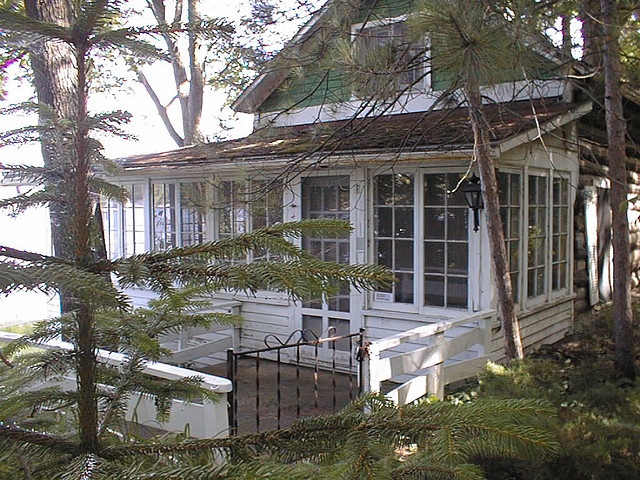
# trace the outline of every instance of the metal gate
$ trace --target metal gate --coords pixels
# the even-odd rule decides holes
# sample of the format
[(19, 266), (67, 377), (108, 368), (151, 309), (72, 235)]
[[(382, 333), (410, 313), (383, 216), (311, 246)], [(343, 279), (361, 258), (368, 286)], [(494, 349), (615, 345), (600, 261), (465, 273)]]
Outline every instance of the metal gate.
[(321, 338), (309, 330), (296, 330), (284, 342), (274, 335), (265, 336), (265, 348), (239, 352), (232, 349), (227, 350), (227, 375), (233, 384), (232, 391), (229, 395), (229, 419), (231, 435), (253, 433), (265, 430), (287, 428), (298, 418), (336, 412), (360, 394), (363, 383), (362, 374), (364, 339), (364, 328), (355, 334), (336, 336), (330, 328), (327, 335)]

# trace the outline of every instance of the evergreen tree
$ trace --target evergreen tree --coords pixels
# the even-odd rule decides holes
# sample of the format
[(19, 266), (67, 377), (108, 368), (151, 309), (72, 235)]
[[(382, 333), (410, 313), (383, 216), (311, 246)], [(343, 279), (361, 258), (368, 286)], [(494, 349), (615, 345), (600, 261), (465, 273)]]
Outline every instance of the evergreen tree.
[(622, 67), (620, 45), (620, 30), (630, 12), (618, 8), (618, 2), (609, 0), (601, 0), (601, 26), (603, 37), (603, 63), (605, 86), (605, 108), (607, 131), (607, 154), (610, 168), (613, 236), (612, 244), (613, 250), (613, 275), (614, 279), (613, 300), (616, 311), (614, 317), (614, 339), (616, 347), (615, 359), (617, 374), (635, 381), (635, 356), (633, 334), (633, 313), (631, 303), (631, 273), (628, 204), (628, 180), (626, 150), (626, 123), (623, 110), (622, 79)]
[[(46, 42), (64, 45), (67, 53), (58, 60), (71, 66), (74, 94), (66, 114), (44, 103), (23, 106), (40, 114), (40, 125), (4, 133), (3, 140), (8, 144), (24, 139), (37, 139), (55, 160), (40, 168), (15, 166), (4, 168), (5, 174), (17, 180), (39, 183), (44, 187), (2, 202), (0, 206), (18, 211), (33, 205), (47, 205), (63, 213), (58, 220), (65, 233), (65, 255), (50, 257), (0, 246), (0, 292), (6, 294), (18, 290), (41, 290), (52, 293), (65, 292), (68, 309), (62, 317), (39, 325), (33, 335), (9, 345), (4, 352), (14, 366), (6, 366), (4, 373), (22, 381), (36, 381), (46, 386), (38, 388), (20, 382), (8, 394), (1, 417), (3, 424), (0, 435), (7, 453), (17, 446), (26, 465), (21, 469), (26, 478), (34, 478), (33, 466), (41, 457), (24, 456), (25, 452), (46, 450), (60, 453), (58, 457), (45, 456), (37, 471), (66, 471), (79, 478), (89, 478), (97, 471), (104, 448), (115, 439), (111, 426), (120, 417), (122, 403), (132, 391), (145, 385), (139, 371), (144, 360), (158, 355), (157, 335), (177, 328), (176, 316), (133, 312), (122, 290), (136, 285), (159, 292), (162, 302), (176, 300), (175, 286), (196, 286), (204, 292), (228, 289), (251, 292), (263, 287), (288, 293), (294, 300), (333, 293), (340, 281), (347, 281), (358, 288), (370, 288), (391, 281), (390, 274), (375, 266), (339, 265), (319, 262), (284, 238), (345, 234), (345, 223), (326, 221), (276, 225), (237, 238), (109, 261), (101, 257), (93, 205), (95, 195), (122, 198), (122, 192), (96, 176), (97, 169), (110, 167), (100, 152), (102, 147), (91, 135), (96, 131), (118, 132), (120, 124), (127, 118), (123, 113), (90, 115), (87, 106), (92, 55), (103, 48), (156, 55), (158, 50), (138, 37), (145, 31), (117, 27), (118, 1), (73, 1), (72, 20), (67, 26), (32, 18), (10, 6), (0, 9), (0, 22), (2, 46), (37, 47)], [(72, 345), (69, 351), (38, 352), (35, 359), (30, 355), (16, 355), (31, 341), (48, 340), (62, 335)], [(105, 346), (126, 352), (130, 361), (118, 372), (112, 372), (99, 363), (95, 349)], [(246, 264), (226, 261), (256, 249), (265, 249), (280, 257), (281, 261)], [(66, 420), (59, 436), (40, 420), (53, 410)], [(47, 383), (69, 375), (75, 377), (75, 387), (70, 391), (49, 387)], [(179, 322), (205, 324), (221, 318), (192, 313)], [(112, 385), (116, 390), (104, 392), (99, 384)], [(22, 426), (27, 418), (37, 429)], [(117, 286), (111, 283), (111, 277), (117, 278)], [(182, 385), (172, 385), (168, 392)]]

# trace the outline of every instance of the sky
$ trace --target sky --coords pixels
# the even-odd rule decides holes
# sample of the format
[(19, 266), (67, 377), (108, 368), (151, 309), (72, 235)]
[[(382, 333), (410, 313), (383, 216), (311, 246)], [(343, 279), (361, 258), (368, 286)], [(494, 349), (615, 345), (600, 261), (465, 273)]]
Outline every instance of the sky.
[[(123, 109), (132, 114), (132, 120), (126, 127), (127, 133), (136, 135), (136, 140), (126, 140), (114, 137), (101, 138), (107, 158), (118, 158), (131, 155), (164, 151), (176, 148), (175, 144), (168, 134), (151, 101), (140, 84), (129, 83), (110, 92), (91, 95), (89, 107), (92, 112), (104, 112)], [(48, 212), (44, 207), (26, 212), (15, 218), (0, 210), (0, 245), (47, 254), (51, 254)], [(43, 294), (21, 292), (7, 297), (0, 297), (0, 326), (34, 321), (54, 315), (58, 307), (57, 299)], [(249, 0), (202, 0), (203, 13), (218, 16), (227, 16), (234, 19), (250, 14)], [(157, 64), (144, 71), (163, 102), (168, 103), (174, 95), (175, 89), (171, 69), (168, 64)], [(38, 165), (42, 164), (39, 144), (0, 148), (0, 163)], [(222, 95), (209, 90), (205, 95), (205, 105), (203, 115), (203, 134), (211, 136), (220, 133), (217, 118), (226, 98)], [(5, 100), (0, 102), (0, 108), (34, 99), (35, 94), (29, 82), (14, 79), (7, 84), (9, 94)], [(0, 132), (37, 122), (37, 118), (14, 113), (14, 115), (0, 115)], [(237, 123), (229, 135), (236, 138), (251, 132), (252, 116), (240, 114)], [(286, 25), (280, 22), (277, 26), (279, 37), (292, 36), (298, 28), (296, 22)], [(19, 193), (15, 186), (0, 186), (0, 198), (6, 198)], [(272, 42), (275, 52), (281, 47), (280, 39), (275, 37), (262, 38), (262, 42)], [(131, 0), (128, 4), (134, 8), (146, 2), (142, 0)], [(15, 65), (8, 72), (10, 77), (18, 75), (19, 71)], [(151, 24), (151, 19), (138, 19), (139, 24)], [(118, 62), (114, 68), (125, 69), (124, 62)], [(294, 4), (300, 0), (282, 0)], [(102, 72), (107, 79), (112, 72)], [(175, 116), (180, 112), (176, 109), (170, 113)]]

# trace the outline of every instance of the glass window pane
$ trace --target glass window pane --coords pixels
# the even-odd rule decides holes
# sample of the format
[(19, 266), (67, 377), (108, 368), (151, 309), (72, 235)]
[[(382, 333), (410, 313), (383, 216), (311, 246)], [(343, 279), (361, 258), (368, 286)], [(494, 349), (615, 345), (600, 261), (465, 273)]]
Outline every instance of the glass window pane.
[(450, 243), (447, 249), (448, 253), (447, 258), (447, 272), (452, 275), (461, 275), (466, 276), (468, 271), (468, 247), (466, 243)]
[(321, 337), (323, 333), (322, 322), (322, 318), (320, 317), (308, 315), (303, 315), (302, 322), (303, 331), (309, 331), (313, 333), (311, 334), (304, 333), (304, 339), (307, 341), (312, 341), (317, 339)]
[(399, 205), (413, 206), (414, 198), (414, 188), (413, 175), (397, 174), (396, 173), (395, 178), (394, 204)]
[(428, 175), (425, 175), (424, 184), (425, 195), (424, 199), (425, 205), (445, 205), (445, 200), (447, 187), (445, 174), (432, 174)]
[(378, 205), (393, 205), (393, 175), (377, 175), (375, 185), (376, 186), (375, 199), (375, 203)]
[(397, 273), (396, 276), (398, 280), (395, 287), (395, 301), (401, 303), (413, 303), (414, 299), (413, 290), (413, 273)]
[(413, 224), (414, 220), (413, 215), (413, 207), (409, 208), (399, 208), (395, 209), (395, 236), (399, 238), (413, 238)]
[(424, 226), (425, 238), (434, 239), (445, 239), (445, 210), (442, 208), (425, 208), (425, 214), (424, 212), (425, 219)]
[(468, 292), (467, 277), (448, 277), (447, 282), (447, 306), (454, 307), (467, 307), (468, 301)]
[(388, 207), (376, 207), (376, 223), (374, 235), (381, 237), (391, 237), (393, 230), (393, 209)]
[(397, 240), (395, 243), (395, 264), (394, 266), (396, 270), (413, 270), (413, 241)]
[(440, 275), (425, 275), (425, 305), (432, 306), (444, 306), (444, 287), (445, 277)]
[[(333, 336), (345, 336), (350, 334), (350, 324), (348, 320), (341, 319), (335, 318), (329, 318), (329, 325), (330, 329), (329, 333)], [(351, 347), (351, 338), (345, 338), (328, 345), (330, 349), (332, 345), (335, 345), (336, 350), (345, 351), (350, 351)]]
[(445, 246), (444, 242), (425, 242), (424, 253), (425, 273), (432, 273), (445, 274)]
[(448, 211), (447, 218), (448, 222), (447, 229), (448, 231), (447, 238), (451, 240), (467, 240), (468, 236), (468, 209), (450, 208)]
[(378, 240), (376, 244), (377, 246), (377, 263), (393, 270), (393, 257), (392, 250), (393, 240)]

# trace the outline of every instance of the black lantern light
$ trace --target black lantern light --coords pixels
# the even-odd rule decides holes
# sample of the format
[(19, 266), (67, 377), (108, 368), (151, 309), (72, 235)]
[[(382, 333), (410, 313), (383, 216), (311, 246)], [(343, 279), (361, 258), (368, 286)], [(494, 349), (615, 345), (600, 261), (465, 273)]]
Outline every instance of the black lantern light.
[(474, 214), (474, 231), (477, 232), (479, 228), (479, 210), (483, 208), (482, 192), (482, 188), (480, 184), (480, 179), (474, 174), (463, 184), (462, 188), (468, 207), (472, 209)]

